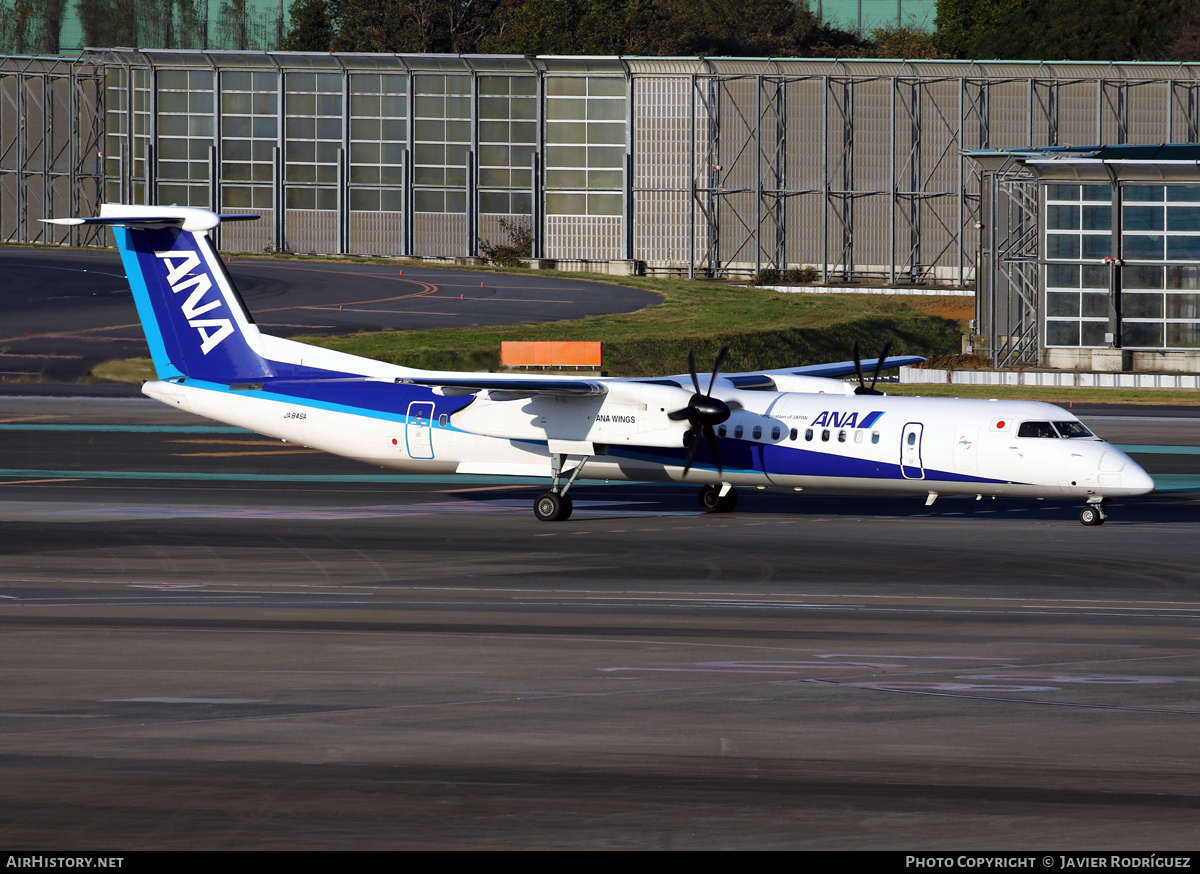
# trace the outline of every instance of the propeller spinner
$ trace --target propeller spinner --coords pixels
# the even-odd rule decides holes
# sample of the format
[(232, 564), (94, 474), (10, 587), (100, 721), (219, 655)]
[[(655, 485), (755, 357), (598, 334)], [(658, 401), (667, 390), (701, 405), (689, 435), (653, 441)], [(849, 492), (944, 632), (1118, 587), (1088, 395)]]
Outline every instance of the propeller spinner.
[(707, 393), (702, 393), (695, 365), (694, 352), (689, 348), (688, 359), (689, 371), (695, 391), (686, 407), (667, 414), (670, 419), (677, 421), (686, 419), (692, 427), (689, 433), (684, 477), (689, 473), (702, 438), (707, 444), (719, 473), (723, 472), (714, 427), (728, 420), (731, 414), (730, 406), (720, 399), (711, 396), (719, 370), (728, 352), (728, 346), (722, 346), (715, 360)]

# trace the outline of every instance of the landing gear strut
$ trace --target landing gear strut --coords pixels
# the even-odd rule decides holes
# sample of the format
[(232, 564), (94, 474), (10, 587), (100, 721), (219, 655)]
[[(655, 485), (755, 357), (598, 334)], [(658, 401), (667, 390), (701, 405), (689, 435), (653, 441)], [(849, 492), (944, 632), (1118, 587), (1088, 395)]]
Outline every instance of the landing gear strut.
[(573, 502), (566, 494), (591, 456), (583, 456), (578, 464), (571, 472), (565, 484), (560, 484), (562, 469), (567, 455), (556, 453), (551, 455), (552, 473), (552, 483), (550, 489), (539, 494), (534, 503), (534, 515), (540, 521), (565, 521), (570, 518), (573, 510)]
[(727, 513), (733, 511), (737, 503), (737, 494), (731, 485), (724, 483), (719, 486), (709, 484), (701, 488), (699, 495), (699, 502), (702, 509), (707, 513)]
[(1102, 508), (1102, 499), (1090, 499), (1087, 505), (1080, 511), (1080, 520), (1083, 525), (1088, 526), (1098, 526), (1103, 524), (1107, 517)]

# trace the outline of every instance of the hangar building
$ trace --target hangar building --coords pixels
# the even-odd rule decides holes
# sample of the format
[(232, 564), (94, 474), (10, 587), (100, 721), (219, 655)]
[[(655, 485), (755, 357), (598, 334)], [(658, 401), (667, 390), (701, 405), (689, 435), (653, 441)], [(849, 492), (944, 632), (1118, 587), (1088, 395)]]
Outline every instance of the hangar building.
[[(1049, 180), (1046, 161), (1014, 153), (1094, 143), (1121, 145), (1200, 142), (1200, 65), (933, 61), (308, 54), (256, 52), (93, 50), (74, 58), (0, 58), (0, 237), (12, 241), (103, 243), (103, 231), (49, 229), (36, 219), (90, 212), (103, 200), (188, 204), (264, 217), (224, 229), (221, 245), (229, 250), (461, 257), (476, 254), (480, 240), (502, 240), (501, 219), (531, 227), (537, 258), (615, 263), (623, 269), (745, 278), (764, 268), (814, 267), (824, 281), (971, 285), (980, 265), (979, 330), (999, 364), (1079, 363), (1082, 350), (1138, 343), (1176, 361), (1200, 339), (1170, 270), (1187, 261), (1175, 177), (1162, 181), (1162, 313), (1147, 298), (1125, 298), (1121, 310), (1100, 315), (1092, 259), (1104, 237), (1126, 248), (1156, 234), (1150, 229), (1034, 228), (1029, 222), (1095, 221), (1098, 189)], [(1017, 249), (990, 212), (1024, 209)], [(1109, 213), (1116, 216), (1125, 177), (1110, 185)], [(1133, 294), (1131, 266), (1122, 267), (1116, 293)], [(994, 183), (1006, 199), (983, 199)], [(1071, 265), (1079, 268), (1079, 286), (1069, 284)]]

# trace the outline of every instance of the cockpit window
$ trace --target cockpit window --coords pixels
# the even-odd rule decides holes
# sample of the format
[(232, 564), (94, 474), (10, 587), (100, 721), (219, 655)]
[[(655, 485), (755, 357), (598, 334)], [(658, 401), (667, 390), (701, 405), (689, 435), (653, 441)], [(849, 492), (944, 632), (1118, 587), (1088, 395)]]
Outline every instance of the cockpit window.
[(1080, 421), (1060, 421), (1052, 423), (1062, 438), (1085, 438), (1095, 436)]
[(1017, 437), (1050, 438), (1086, 438), (1094, 436), (1083, 424), (1077, 421), (1042, 422), (1036, 421), (1022, 422), (1018, 430)]
[(1020, 424), (1017, 436), (1024, 438), (1056, 438), (1058, 435), (1049, 421), (1028, 421)]

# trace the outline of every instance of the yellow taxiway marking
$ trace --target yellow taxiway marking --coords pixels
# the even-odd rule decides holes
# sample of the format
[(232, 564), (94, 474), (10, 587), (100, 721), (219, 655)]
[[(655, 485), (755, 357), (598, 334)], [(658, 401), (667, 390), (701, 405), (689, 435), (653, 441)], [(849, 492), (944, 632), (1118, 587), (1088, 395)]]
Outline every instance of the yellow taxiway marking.
[(28, 416), (0, 419), (0, 423), (15, 423), (31, 421), (36, 421), (50, 419), (57, 419), (66, 418), (66, 415), (55, 415), (45, 414), (47, 415)]
[(19, 484), (25, 484), (44, 483), (57, 482), (80, 481), (80, 478), (42, 478), (36, 479), (32, 478), (30, 479), (24, 479), (4, 481), (0, 481), (0, 485)]

